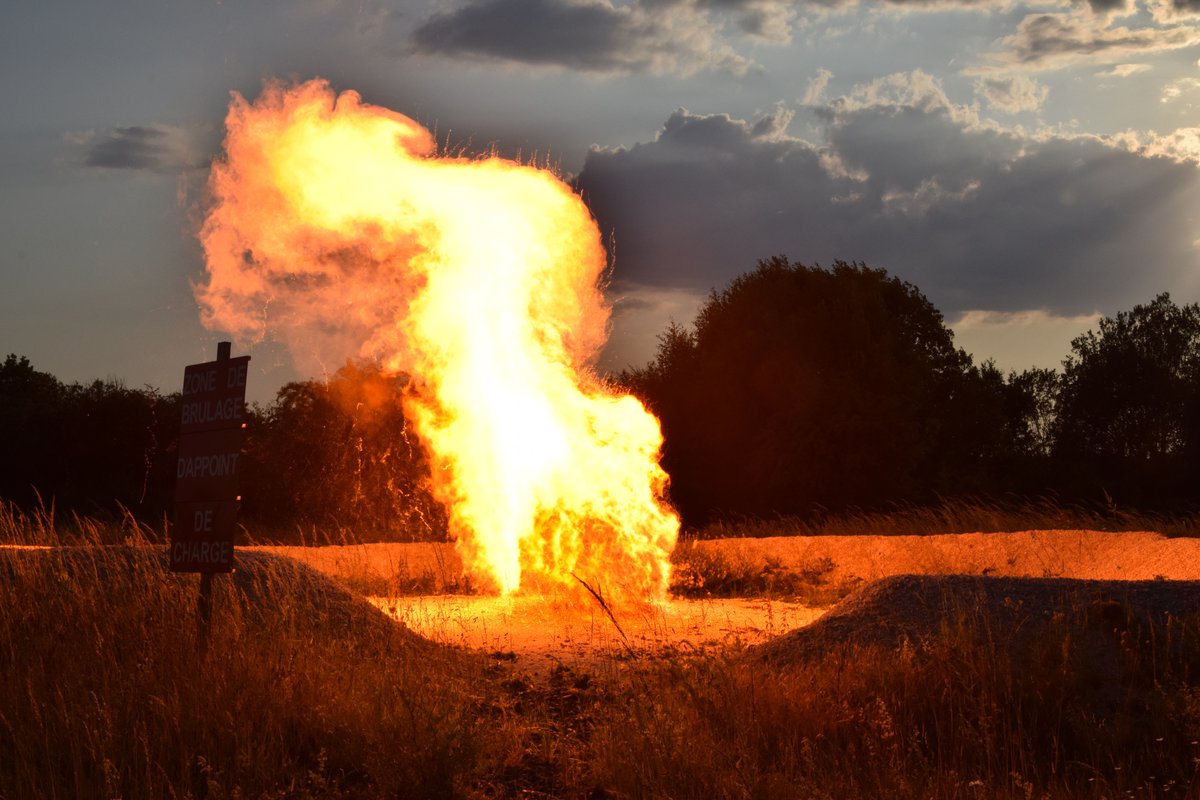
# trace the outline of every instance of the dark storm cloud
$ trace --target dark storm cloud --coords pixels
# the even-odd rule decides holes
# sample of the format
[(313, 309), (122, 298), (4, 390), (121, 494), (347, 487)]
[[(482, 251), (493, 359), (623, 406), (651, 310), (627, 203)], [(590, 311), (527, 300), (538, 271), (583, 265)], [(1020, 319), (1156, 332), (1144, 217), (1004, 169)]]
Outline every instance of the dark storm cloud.
[(738, 31), (748, 36), (771, 41), (786, 42), (790, 40), (793, 21), (801, 4), (787, 0), (700, 0), (701, 5), (728, 17)]
[(617, 247), (615, 281), (704, 292), (753, 267), (757, 259), (781, 253), (806, 262), (861, 259), (915, 282), (943, 311), (1043, 309), (1069, 315), (1123, 307), (1146, 299), (1145, 292), (1174, 289), (1181, 276), (1200, 269), (1192, 209), (1200, 206), (1200, 172), (1194, 164), (1140, 155), (1092, 138), (1029, 138), (980, 122), (969, 109), (948, 104), (933, 80), (917, 75), (904, 98), (900, 86), (876, 85), (824, 108), (825, 139), (816, 145), (784, 134), (780, 113), (754, 124), (724, 116), (700, 116), (677, 110), (655, 141), (624, 149), (591, 151), (577, 182), (605, 231), (613, 233)]
[[(489, 60), (607, 74), (647, 73), (689, 75), (706, 70), (743, 74), (757, 65), (734, 48), (754, 40), (789, 43), (797, 17), (873, 5), (915, 12), (970, 8), (984, 10), (1009, 7), (1009, 0), (635, 0), (617, 5), (611, 0), (473, 0), (422, 20), (411, 35), (415, 52), (469, 60)], [(1200, 44), (1200, 30), (1183, 18), (1200, 9), (1200, 0), (1162, 0), (1155, 8), (1155, 25), (1137, 28), (1124, 27), (1116, 23), (1131, 6), (1131, 0), (1074, 0), (1072, 10), (1027, 14), (1014, 33), (1001, 40), (1002, 50), (989, 56), (990, 63), (975, 72), (1056, 68), (1083, 60), (1106, 62), (1125, 56), (1155, 53)]]
[(84, 149), (83, 160), (84, 166), (114, 169), (145, 170), (160, 172), (181, 170), (191, 166), (187, 145), (178, 129), (152, 125), (141, 126), (118, 127), (99, 134), (92, 133), (75, 137)]
[(1089, 5), (1096, 13), (1107, 13), (1123, 11), (1129, 7), (1129, 0), (1088, 0)]
[(564, 4), (555, 0), (487, 0), (431, 17), (414, 32), (414, 40), (419, 50), (454, 55), (478, 55), (531, 63), (558, 64), (582, 69), (605, 70), (620, 67), (625, 60), (621, 55), (626, 45), (640, 34), (630, 25), (629, 15), (609, 6)]
[(479, 0), (427, 18), (413, 32), (413, 43), (417, 52), (469, 59), (486, 59), (604, 73), (652, 72), (689, 74), (706, 69), (744, 73), (752, 63), (717, 41), (716, 30), (703, 10), (685, 0), (615, 6), (605, 0)]
[(1200, 0), (1171, 0), (1159, 9), (1154, 9), (1156, 16), (1167, 19), (1172, 18), (1200, 17)]
[(1018, 66), (1037, 69), (1056, 68), (1084, 60), (1110, 61), (1129, 56), (1138, 56), (1178, 49), (1200, 44), (1200, 28), (1185, 25), (1133, 28), (1111, 25), (1111, 18), (1076, 12), (1072, 13), (1045, 13), (1028, 15), (1019, 24), (1015, 33), (1000, 40), (1004, 50), (992, 56), (992, 61), (1003, 66)]
[(152, 127), (133, 126), (116, 128), (92, 142), (88, 148), (85, 160), (86, 165), (119, 169), (153, 169), (170, 155), (166, 132)]

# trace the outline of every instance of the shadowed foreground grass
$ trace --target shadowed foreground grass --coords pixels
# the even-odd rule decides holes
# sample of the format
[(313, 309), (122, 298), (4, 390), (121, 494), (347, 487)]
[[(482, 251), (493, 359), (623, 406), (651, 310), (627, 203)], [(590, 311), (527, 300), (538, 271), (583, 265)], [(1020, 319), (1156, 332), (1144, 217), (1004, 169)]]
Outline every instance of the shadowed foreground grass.
[(446, 796), (508, 747), (499, 728), (482, 726), (477, 712), (482, 664), (428, 645), (382, 617), (372, 622), (366, 612), (325, 616), (306, 606), (306, 588), (288, 584), (306, 580), (306, 572), (259, 566), (261, 592), (248, 596), (218, 578), (211, 643), (201, 656), (195, 612), (198, 577), (165, 574), (160, 551), (139, 547), (106, 548), (94, 561), (21, 556), (0, 560), (0, 796), (8, 798), (59, 797), (206, 797)]
[[(83, 570), (51, 554), (0, 562), (0, 797), (159, 798), (408, 797), (751, 798), (1147, 798), (1200, 796), (1200, 621), (1191, 618), (1130, 625), (1118, 634), (1121, 670), (1099, 669), (1064, 624), (1037, 634), (1029, 663), (1014, 664), (1000, 644), (978, 644), (978, 617), (947, 619), (931, 642), (899, 651), (844, 645), (817, 659), (780, 665), (747, 652), (626, 662), (592, 672), (562, 667), (545, 680), (530, 678), (515, 665), (431, 645), (370, 615), (335, 615), (311, 608), (311, 573), (263, 558), (264, 590), (219, 592), (209, 654), (198, 655), (194, 611), (197, 578), (169, 575), (134, 527), (94, 534), (99, 540), (129, 539), (133, 545), (100, 549)], [(9, 527), (45, 524), (12, 515)]]

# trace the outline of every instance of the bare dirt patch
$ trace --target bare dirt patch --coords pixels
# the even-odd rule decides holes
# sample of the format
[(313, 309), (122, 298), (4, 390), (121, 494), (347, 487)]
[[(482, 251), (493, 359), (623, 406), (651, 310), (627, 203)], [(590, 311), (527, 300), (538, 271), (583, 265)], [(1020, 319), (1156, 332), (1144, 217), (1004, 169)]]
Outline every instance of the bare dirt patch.
[(761, 643), (814, 621), (826, 610), (797, 603), (766, 599), (673, 600), (640, 608), (616, 609), (613, 622), (599, 607), (586, 608), (566, 607), (535, 597), (444, 596), (369, 598), (373, 603), (417, 633), (435, 641), (483, 651), (500, 660), (517, 661), (523, 668), (542, 674), (560, 665), (585, 665), (594, 668), (607, 663), (740, 648)]

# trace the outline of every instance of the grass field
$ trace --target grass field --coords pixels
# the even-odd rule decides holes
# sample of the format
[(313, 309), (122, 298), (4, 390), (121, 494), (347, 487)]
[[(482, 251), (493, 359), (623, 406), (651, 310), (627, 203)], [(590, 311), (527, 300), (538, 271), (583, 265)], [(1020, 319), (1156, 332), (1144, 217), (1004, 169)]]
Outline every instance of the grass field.
[[(267, 555), (242, 570), (250, 583), (227, 585), (218, 595), (208, 650), (199, 648), (195, 611), (196, 577), (166, 574), (148, 541), (157, 537), (134, 524), (103, 526), (79, 519), (60, 526), (46, 515), (25, 516), (10, 508), (0, 522), (0, 539), (8, 543), (109, 542), (80, 568), (54, 556), (0, 560), (0, 798), (111, 798), (458, 797), (481, 798), (1143, 798), (1200, 797), (1200, 619), (1131, 620), (1112, 636), (1113, 665), (1100, 669), (1076, 627), (1085, 609), (1037, 632), (1026, 661), (1014, 662), (971, 607), (947, 616), (920, 649), (834, 646), (819, 658), (783, 663), (764, 660), (754, 650), (668, 651), (655, 658), (630, 658), (593, 669), (564, 666), (536, 679), (503, 657), (424, 643), (331, 582), (284, 559)], [(336, 600), (355, 613), (333, 614), (326, 606)]]

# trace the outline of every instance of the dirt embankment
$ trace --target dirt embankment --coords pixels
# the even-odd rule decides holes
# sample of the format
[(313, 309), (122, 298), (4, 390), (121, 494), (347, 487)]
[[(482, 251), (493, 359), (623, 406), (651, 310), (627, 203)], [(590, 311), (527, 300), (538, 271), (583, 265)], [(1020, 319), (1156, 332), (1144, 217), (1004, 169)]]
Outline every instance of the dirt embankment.
[(1071, 530), (1043, 530), (1006, 533), (974, 533), (941, 535), (778, 537), (754, 539), (700, 541), (680, 546), (716, 550), (763, 563), (774, 560), (786, 569), (801, 569), (825, 558), (833, 564), (827, 578), (835, 582), (858, 579), (866, 582), (901, 574), (946, 574), (1044, 578), (1049, 577), (1100, 580), (1200, 580), (1200, 539), (1169, 538), (1155, 532), (1106, 532)]
[[(236, 553), (233, 572), (213, 581), (214, 605), (225, 608), (236, 607), (244, 620), (252, 624), (274, 624), (281, 615), (292, 615), (315, 634), (400, 635), (415, 645), (421, 641), (392, 623), (388, 616), (329, 576), (296, 559), (244, 549)], [(148, 546), (78, 546), (36, 547), (0, 546), (0, 580), (19, 589), (26, 582), (60, 581), (72, 591), (95, 592), (122, 602), (132, 602), (145, 593), (169, 591), (191, 600), (200, 582), (195, 574), (169, 572), (167, 548)]]

